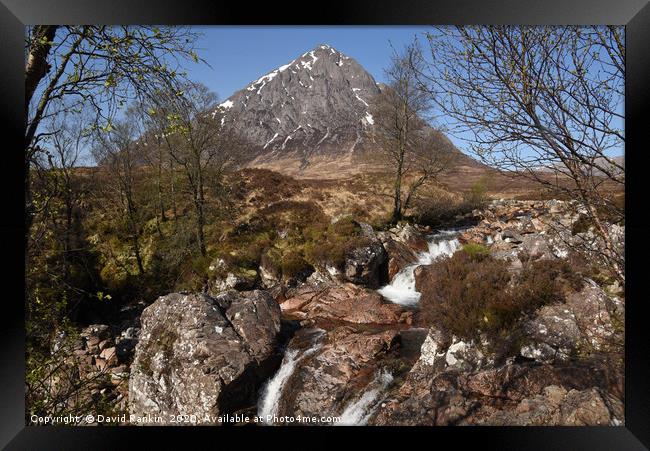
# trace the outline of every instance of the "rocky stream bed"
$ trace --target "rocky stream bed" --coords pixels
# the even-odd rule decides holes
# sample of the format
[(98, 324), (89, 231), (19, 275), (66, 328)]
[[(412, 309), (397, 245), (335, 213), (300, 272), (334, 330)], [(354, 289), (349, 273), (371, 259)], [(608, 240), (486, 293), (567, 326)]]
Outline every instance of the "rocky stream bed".
[[(469, 242), (485, 245), (493, 257), (506, 261), (510, 270), (516, 272), (528, 261), (566, 259), (573, 240), (596, 242), (592, 230), (570, 231), (580, 216), (561, 201), (494, 201), (484, 209), (458, 219), (466, 225), (442, 231), (408, 224), (378, 233), (366, 224), (361, 225), (369, 244), (350, 253), (342, 268), (324, 267), (300, 282), (285, 285), (262, 265), (253, 285), (231, 274), (204, 293), (173, 293), (155, 300), (128, 329), (94, 325), (84, 331), (76, 353), (84, 358), (84, 374), (110, 373), (116, 403), (135, 415), (158, 415), (168, 424), (179, 414), (216, 419), (199, 423), (218, 424), (217, 416), (226, 414), (259, 415), (265, 424), (275, 424), (273, 417), (337, 417), (343, 425), (623, 425), (622, 368), (612, 367), (611, 360), (599, 357), (623, 329), (617, 322), (624, 316), (624, 299), (616, 284), (604, 287), (587, 278), (582, 289), (560, 303), (545, 305), (524, 319), (527, 343), (498, 361), (489, 356), (490, 343), (442, 337), (435, 325), (427, 326), (419, 316), (420, 297), (428, 295), (431, 263), (448, 257)], [(624, 228), (611, 225), (620, 238), (617, 245), (623, 245)], [(590, 358), (577, 358), (586, 347), (593, 351)]]

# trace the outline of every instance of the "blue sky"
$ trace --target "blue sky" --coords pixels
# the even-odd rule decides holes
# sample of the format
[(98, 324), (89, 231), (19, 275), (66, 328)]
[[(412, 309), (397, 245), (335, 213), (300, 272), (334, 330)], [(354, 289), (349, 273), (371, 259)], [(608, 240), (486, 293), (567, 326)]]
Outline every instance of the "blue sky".
[[(227, 98), (261, 76), (287, 63), (321, 44), (327, 44), (355, 59), (379, 82), (385, 81), (383, 69), (389, 66), (392, 53), (391, 45), (399, 50), (427, 31), (431, 31), (430, 27), (418, 26), (202, 26), (193, 28), (203, 34), (197, 45), (199, 55), (211, 66), (190, 63), (187, 68), (189, 77), (193, 80), (203, 83), (216, 93), (221, 101)], [(468, 144), (465, 139), (473, 139), (467, 132), (447, 130), (447, 136), (459, 149), (468, 152)], [(623, 154), (622, 149), (606, 152), (612, 155)]]
[[(388, 67), (394, 49), (399, 50), (413, 41), (416, 36), (420, 36), (431, 27), (415, 26), (204, 26), (193, 28), (203, 34), (197, 45), (197, 52), (209, 65), (192, 63), (187, 67), (189, 78), (204, 84), (217, 94), (220, 100), (225, 100), (238, 90), (243, 88), (263, 75), (287, 63), (322, 44), (327, 44), (357, 61), (379, 82), (385, 82), (384, 69)], [(455, 136), (448, 136), (460, 150), (464, 148), (464, 142)]]
[(383, 69), (388, 66), (391, 54), (391, 43), (397, 50), (411, 42), (416, 34), (427, 30), (423, 27), (401, 26), (389, 26), (341, 27), (337, 26), (317, 27), (280, 26), (258, 27), (226, 26), (196, 27), (204, 35), (198, 45), (198, 53), (212, 66), (198, 65), (189, 68), (189, 75), (193, 80), (201, 82), (217, 93), (220, 99), (225, 99), (254, 80), (321, 44), (328, 44), (356, 60), (379, 81), (383, 81)]
[[(199, 55), (210, 64), (210, 68), (204, 64), (190, 64), (188, 68), (189, 77), (204, 84), (217, 94), (222, 101), (258, 78), (321, 44), (327, 44), (355, 59), (379, 82), (384, 81), (384, 68), (389, 66), (392, 53), (391, 45), (398, 51), (431, 28), (421, 26), (207, 26), (194, 28), (203, 35), (197, 45)], [(467, 139), (472, 140), (472, 136), (465, 132), (447, 130), (447, 136), (461, 151), (469, 152)], [(612, 155), (621, 155), (624, 149), (611, 149), (605, 153)]]
[[(327, 44), (355, 59), (379, 82), (385, 81), (383, 69), (389, 66), (392, 54), (392, 47), (399, 50), (427, 31), (431, 31), (431, 27), (419, 26), (202, 26), (193, 28), (202, 35), (197, 45), (197, 52), (209, 65), (187, 62), (183, 65), (190, 79), (204, 84), (218, 95), (221, 102), (261, 76), (287, 63), (321, 44)], [(470, 135), (461, 131), (447, 130), (446, 134), (460, 150), (468, 152), (468, 144), (465, 139), (472, 139)], [(607, 154), (623, 154), (621, 149)], [(443, 120), (440, 125), (445, 125)]]

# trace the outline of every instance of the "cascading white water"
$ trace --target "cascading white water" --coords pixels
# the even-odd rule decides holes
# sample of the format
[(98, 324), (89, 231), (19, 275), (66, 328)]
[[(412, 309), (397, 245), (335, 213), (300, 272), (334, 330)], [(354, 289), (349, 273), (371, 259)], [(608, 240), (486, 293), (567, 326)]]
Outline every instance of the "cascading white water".
[(301, 353), (299, 350), (287, 350), (279, 369), (273, 377), (268, 381), (263, 390), (258, 405), (258, 414), (263, 424), (273, 424), (272, 417), (277, 415), (278, 408), (284, 386), (287, 381), (294, 371), (297, 363), (305, 357), (312, 354), (320, 348), (321, 343), (318, 339), (325, 331), (318, 331), (314, 344), (309, 348)]
[(260, 416), (263, 423), (267, 424), (272, 423), (266, 419), (277, 414), (278, 404), (284, 385), (295, 369), (297, 350), (294, 350), (286, 352), (279, 370), (268, 382), (264, 389), (258, 408), (258, 416)]
[(428, 244), (429, 250), (419, 254), (417, 263), (404, 268), (394, 276), (390, 283), (377, 291), (391, 302), (403, 305), (414, 305), (419, 301), (421, 294), (416, 291), (414, 271), (419, 265), (428, 265), (432, 263), (437, 259), (444, 256), (450, 256), (461, 246), (456, 236), (459, 233), (455, 231), (443, 231), (432, 236)]
[(381, 371), (378, 375), (373, 383), (374, 387), (366, 392), (357, 400), (349, 404), (344, 410), (340, 416), (340, 421), (335, 425), (365, 425), (372, 414), (376, 405), (373, 405), (381, 392), (384, 391), (393, 380), (393, 376), (388, 372)]

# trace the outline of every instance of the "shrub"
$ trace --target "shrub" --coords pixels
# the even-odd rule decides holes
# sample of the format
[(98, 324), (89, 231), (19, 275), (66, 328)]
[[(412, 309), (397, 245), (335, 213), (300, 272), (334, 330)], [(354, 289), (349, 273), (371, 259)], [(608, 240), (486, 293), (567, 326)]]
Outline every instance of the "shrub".
[(298, 278), (304, 278), (313, 272), (313, 268), (303, 257), (298, 251), (290, 251), (283, 255), (280, 265), (283, 279)]
[(238, 224), (225, 234), (215, 250), (215, 256), (224, 260), (226, 264), (222, 271), (230, 271), (234, 268), (257, 269), (265, 253), (265, 265), (284, 278), (294, 278), (312, 272), (314, 266), (321, 264), (332, 264), (339, 267), (344, 263), (345, 257), (352, 249), (367, 244), (368, 239), (364, 237), (360, 225), (351, 216), (343, 217), (333, 224), (318, 205), (312, 202), (292, 201), (279, 201), (261, 210), (247, 222)]
[(313, 265), (331, 264), (336, 267), (341, 268), (344, 264), (347, 254), (354, 249), (368, 245), (371, 240), (363, 236), (361, 228), (352, 218), (344, 218), (329, 226), (325, 229), (321, 228), (312, 228), (308, 230), (306, 234), (308, 240), (305, 246), (305, 255), (307, 260)]
[(505, 262), (494, 259), (485, 253), (456, 252), (452, 257), (435, 262), (428, 271), (430, 275), (427, 286), (420, 301), (422, 315), (426, 322), (437, 327), (448, 335), (453, 335), (465, 339), (476, 339), (480, 333), (501, 327), (504, 322), (494, 307), (500, 304), (511, 277)]
[(351, 211), (352, 215), (357, 218), (361, 220), (367, 221), (370, 217), (370, 211), (365, 201), (352, 205)]
[(240, 198), (244, 198), (245, 193), (256, 192), (256, 200), (261, 204), (265, 204), (294, 196), (303, 189), (303, 183), (293, 178), (267, 169), (251, 168), (246, 168), (233, 175), (233, 179), (237, 181), (236, 188)]
[(354, 220), (352, 216), (345, 216), (332, 224), (330, 228), (333, 233), (339, 236), (343, 236), (350, 237), (359, 235), (361, 232), (361, 228), (359, 224)]
[(568, 290), (580, 290), (582, 283), (580, 278), (565, 261), (539, 261), (528, 264), (517, 277), (508, 272), (507, 262), (495, 259), (478, 246), (471, 245), (449, 258), (438, 261), (426, 269), (423, 276), (426, 280), (420, 281), (418, 286), (423, 294), (420, 302), (422, 318), (429, 324), (436, 327), (446, 334), (469, 340), (478, 339), (482, 333), (492, 339), (517, 335), (516, 324), (521, 317), (547, 304), (563, 301)]
[(489, 249), (485, 246), (481, 244), (475, 243), (468, 243), (463, 246), (462, 250), (467, 253), (471, 255), (482, 254), (489, 254)]
[(372, 218), (370, 223), (374, 230), (380, 231), (384, 231), (388, 230), (394, 226), (392, 219), (392, 212), (385, 212)]
[(487, 200), (487, 193), (489, 180), (487, 176), (481, 176), (476, 182), (472, 184), (468, 192), (464, 193), (463, 198), (463, 209), (470, 210), (482, 208)]
[(284, 200), (275, 203), (259, 211), (255, 219), (255, 225), (263, 230), (272, 230), (278, 228), (285, 228), (299, 230), (309, 226), (315, 223), (327, 223), (327, 217), (319, 206), (313, 202), (295, 201), (290, 201)]
[(547, 304), (563, 301), (566, 293), (572, 291), (579, 291), (583, 285), (583, 280), (572, 268), (566, 261), (560, 260), (539, 260), (526, 265), (519, 276), (515, 294), (518, 302), (528, 310), (532, 310)]
[(482, 189), (476, 188), (472, 188), (470, 191), (462, 195), (458, 195), (439, 189), (417, 199), (414, 206), (414, 218), (416, 222), (434, 227), (438, 227), (457, 223), (456, 216), (463, 215), (471, 212), (472, 210), (482, 208), (486, 198)]
[(416, 222), (424, 225), (437, 226), (450, 220), (456, 215), (460, 213), (461, 203), (459, 199), (451, 194), (443, 191), (438, 191), (433, 193), (428, 194), (417, 199), (414, 206), (414, 217)]

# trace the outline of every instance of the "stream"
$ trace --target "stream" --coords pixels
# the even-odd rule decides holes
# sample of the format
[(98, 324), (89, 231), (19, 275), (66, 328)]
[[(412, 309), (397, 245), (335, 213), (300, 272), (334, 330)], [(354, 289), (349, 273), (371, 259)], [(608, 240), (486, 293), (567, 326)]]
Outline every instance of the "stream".
[(459, 232), (456, 230), (446, 230), (435, 234), (428, 237), (428, 251), (423, 252), (418, 255), (418, 262), (404, 268), (394, 276), (390, 283), (377, 291), (388, 300), (394, 303), (406, 306), (412, 306), (418, 303), (421, 295), (416, 291), (414, 271), (418, 266), (431, 264), (436, 260), (443, 256), (447, 257), (452, 255), (460, 246), (457, 236)]
[[(320, 350), (326, 332), (322, 329), (305, 330), (305, 336), (290, 349), (286, 349), (280, 368), (267, 382), (261, 391), (257, 407), (257, 414), (262, 420), (262, 424), (274, 425), (273, 417), (277, 415), (286, 384), (305, 358)], [(445, 230), (428, 236), (428, 250), (420, 253), (417, 257), (417, 263), (407, 266), (394, 276), (390, 283), (377, 291), (390, 302), (406, 306), (415, 306), (420, 298), (420, 293), (416, 291), (414, 272), (418, 266), (431, 264), (439, 258), (451, 256), (460, 246), (458, 239), (459, 230)], [(381, 401), (383, 394), (393, 381), (393, 375), (389, 372), (382, 370), (376, 373), (374, 377), (356, 398), (348, 402), (340, 415), (339, 425), (362, 425), (366, 423)], [(411, 365), (417, 360), (421, 344), (426, 336), (428, 329), (414, 328), (402, 331), (401, 359)]]

